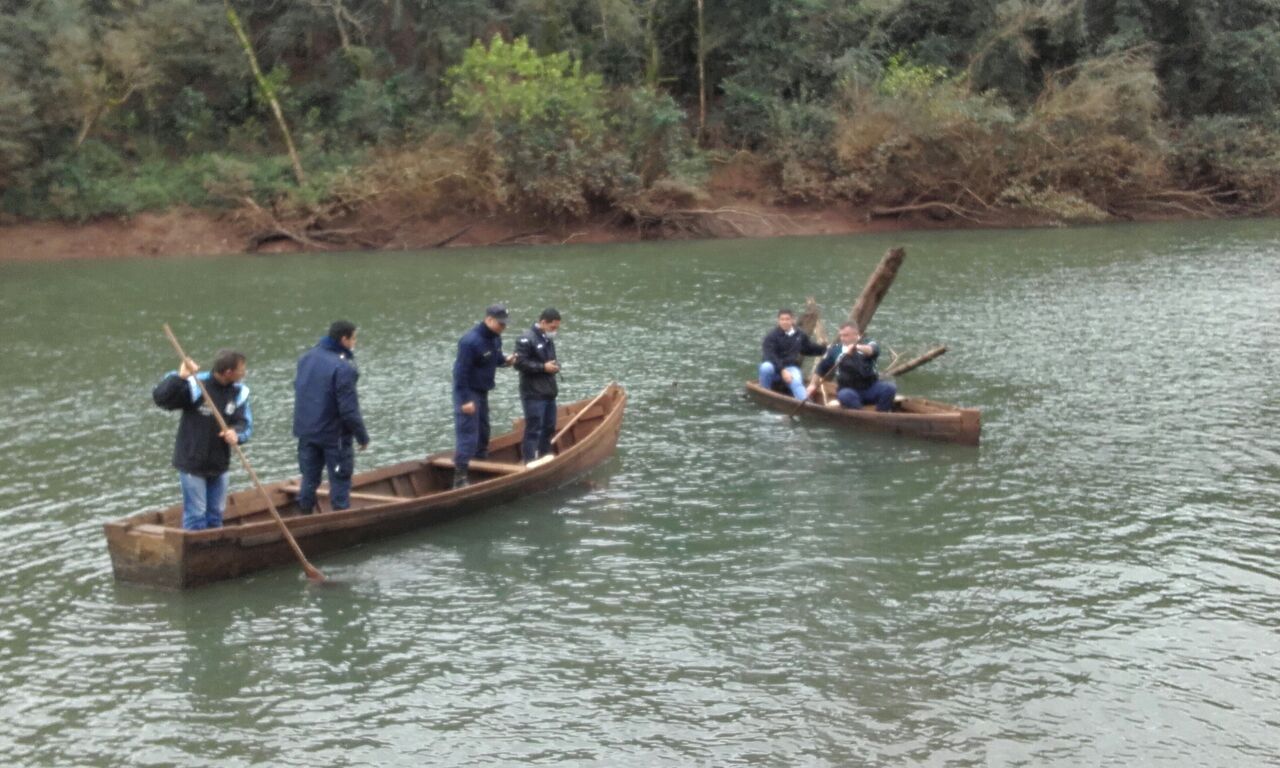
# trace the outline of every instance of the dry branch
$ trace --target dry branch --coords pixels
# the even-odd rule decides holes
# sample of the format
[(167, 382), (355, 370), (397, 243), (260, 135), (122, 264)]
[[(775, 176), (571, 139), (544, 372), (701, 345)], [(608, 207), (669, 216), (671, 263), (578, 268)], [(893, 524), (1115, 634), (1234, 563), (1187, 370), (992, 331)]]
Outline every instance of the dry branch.
[(939, 346), (931, 349), (919, 356), (903, 363), (899, 364), (892, 364), (884, 373), (885, 376), (895, 377), (900, 376), (931, 361), (944, 354), (947, 350), (947, 346)]

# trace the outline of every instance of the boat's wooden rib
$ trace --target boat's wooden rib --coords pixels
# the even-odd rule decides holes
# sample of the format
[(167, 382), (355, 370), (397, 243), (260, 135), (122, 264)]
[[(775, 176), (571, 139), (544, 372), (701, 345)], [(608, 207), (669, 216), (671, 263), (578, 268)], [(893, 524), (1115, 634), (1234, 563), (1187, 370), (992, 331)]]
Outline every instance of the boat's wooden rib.
[[(967, 445), (979, 445), (981, 426), (980, 410), (971, 408), (964, 408), (923, 398), (899, 396), (892, 412), (877, 412), (872, 405), (859, 410), (827, 406), (811, 400), (799, 406), (798, 414), (846, 427)], [(786, 413), (797, 412), (798, 402), (791, 395), (766, 389), (755, 382), (746, 382), (746, 395), (765, 407)], [(834, 383), (826, 382), (827, 396), (831, 403), (835, 401)]]
[[(563, 485), (606, 461), (615, 451), (627, 398), (623, 388), (610, 383), (601, 399), (561, 438), (555, 459), (528, 468), (519, 461), (524, 420), (516, 420), (512, 431), (491, 439), (488, 460), (470, 463), (470, 486), (454, 490), (451, 451), (367, 471), (354, 475), (350, 509), (301, 515), (296, 505), (298, 478), (265, 485), (291, 533), (310, 557), (442, 521)], [(260, 495), (254, 489), (229, 494), (222, 528), (204, 531), (186, 531), (181, 528), (181, 504), (105, 523), (104, 527), (115, 576), (118, 580), (175, 589), (197, 586), (295, 562), (294, 557)], [(559, 407), (557, 420), (565, 424), (593, 400), (587, 399)], [(328, 496), (323, 487), (317, 496)]]
[[(502, 475), (513, 474), (526, 470), (525, 465), (474, 459), (469, 462), (469, 471), (474, 471)], [(448, 455), (431, 459), (432, 466), (453, 470), (455, 467), (454, 459)]]

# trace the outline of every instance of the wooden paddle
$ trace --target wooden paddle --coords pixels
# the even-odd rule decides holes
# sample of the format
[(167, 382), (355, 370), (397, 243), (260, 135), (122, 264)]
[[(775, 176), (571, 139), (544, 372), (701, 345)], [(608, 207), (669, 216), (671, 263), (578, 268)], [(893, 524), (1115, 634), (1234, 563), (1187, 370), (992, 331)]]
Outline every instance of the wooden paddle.
[[(283, 537), (289, 544), (298, 558), (307, 577), (313, 581), (321, 582), (325, 580), (324, 575), (309, 562), (276, 508), (273, 501), (249, 463), (245, 454), (238, 443), (232, 445), (244, 468), (265, 501), (267, 506), (282, 532)], [(223, 433), (230, 429), (216, 406), (199, 377), (193, 374), (195, 380), (207, 405), (214, 416)], [(186, 361), (190, 359), (183, 350), (179, 342), (167, 323), (162, 328), (182, 361)]]
[[(609, 392), (610, 387), (608, 386), (594, 398), (583, 408), (576, 413), (557, 433), (551, 440), (553, 448), (559, 441), (580, 419), (586, 413)], [(547, 462), (556, 457), (554, 453), (547, 456), (541, 457), (526, 465), (527, 468), (535, 467)]]
[[(826, 374), (819, 376), (816, 372), (816, 365), (814, 376), (817, 380), (819, 387), (823, 394), (823, 404), (827, 406), (827, 400), (825, 389), (822, 385), (826, 378), (834, 373), (842, 359), (848, 353), (842, 352), (836, 359), (831, 368)], [(799, 400), (795, 408), (786, 415), (785, 419), (794, 421), (801, 410), (808, 401), (808, 395), (806, 398)]]

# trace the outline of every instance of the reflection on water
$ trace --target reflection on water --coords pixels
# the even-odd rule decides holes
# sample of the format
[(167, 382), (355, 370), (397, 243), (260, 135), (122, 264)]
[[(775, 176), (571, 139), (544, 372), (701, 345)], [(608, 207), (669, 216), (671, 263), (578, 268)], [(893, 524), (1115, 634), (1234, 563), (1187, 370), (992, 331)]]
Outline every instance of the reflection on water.
[[(22, 765), (136, 765), (876, 764), (895, 765), (1264, 764), (1280, 753), (1276, 619), (1280, 605), (1280, 402), (1274, 341), (1280, 334), (1280, 228), (1270, 222), (904, 236), (909, 260), (872, 326), (876, 337), (904, 355), (946, 342), (949, 355), (901, 380), (905, 392), (983, 408), (984, 443), (979, 450), (892, 440), (785, 421), (739, 397), (775, 308), (815, 294), (834, 317), (850, 300), (889, 241), (859, 238), (397, 254), (0, 266), (0, 311), (6, 316), (0, 442), (7, 457), (0, 498), (0, 763)], [(545, 304), (564, 310), (565, 398), (585, 397), (615, 378), (633, 393), (617, 458), (574, 486), (446, 525), (318, 560), (335, 585), (311, 586), (290, 567), (179, 595), (114, 584), (100, 529), (102, 520), (173, 502), (178, 489), (167, 463), (175, 423), (148, 401), (153, 381), (173, 364), (158, 324), (168, 320), (193, 351), (233, 342), (249, 353), (257, 431), (250, 455), (264, 478), (293, 474), (290, 384), (294, 360), (338, 314), (361, 322), (362, 394), (374, 446), (357, 460), (366, 469), (449, 445), (449, 372), (455, 340), (488, 302), (501, 299), (530, 322)], [(519, 413), (510, 377), (494, 397), (495, 429)]]

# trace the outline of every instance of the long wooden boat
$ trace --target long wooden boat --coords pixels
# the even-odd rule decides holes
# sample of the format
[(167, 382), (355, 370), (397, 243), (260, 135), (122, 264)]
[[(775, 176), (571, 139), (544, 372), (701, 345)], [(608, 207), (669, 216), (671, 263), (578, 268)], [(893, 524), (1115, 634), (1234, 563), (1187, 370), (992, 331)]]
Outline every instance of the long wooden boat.
[[(452, 490), (453, 466), (451, 450), (354, 475), (350, 509), (335, 511), (328, 507), (326, 485), (318, 493), (319, 511), (303, 516), (296, 506), (299, 478), (265, 485), (290, 531), (309, 558), (453, 518), (564, 485), (605, 462), (615, 451), (628, 395), (618, 384), (611, 384), (597, 397), (559, 406), (556, 422), (569, 428), (559, 440), (555, 457), (528, 467), (519, 462), (524, 419), (515, 421), (511, 432), (491, 439), (488, 460), (470, 462), (471, 486)], [(199, 532), (181, 529), (181, 505), (130, 516), (104, 524), (115, 579), (178, 590), (230, 579), (273, 567), (298, 563), (257, 489), (229, 493), (223, 527)]]
[[(763, 388), (757, 382), (749, 381), (746, 385), (746, 396), (765, 407), (786, 413), (794, 413), (805, 418), (811, 417), (846, 427), (967, 445), (978, 445), (981, 427), (980, 410), (971, 408), (965, 408), (921, 398), (898, 396), (891, 412), (879, 412), (871, 405), (858, 410), (823, 405), (821, 393), (815, 392), (814, 397), (801, 405), (789, 394)], [(824, 382), (828, 402), (835, 403), (835, 386), (833, 382)]]

